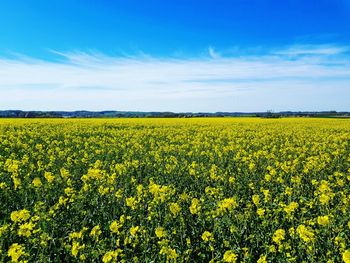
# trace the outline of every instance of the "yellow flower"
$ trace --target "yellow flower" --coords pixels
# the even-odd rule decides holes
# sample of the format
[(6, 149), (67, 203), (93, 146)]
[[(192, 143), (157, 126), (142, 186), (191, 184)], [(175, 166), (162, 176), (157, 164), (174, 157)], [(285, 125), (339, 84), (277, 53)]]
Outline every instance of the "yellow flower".
[(257, 262), (258, 263), (267, 263), (267, 257), (265, 256), (260, 256), (260, 257)]
[(30, 217), (30, 212), (28, 210), (24, 209), (23, 210), (13, 211), (10, 216), (12, 221), (15, 222), (19, 222), (28, 220)]
[(104, 255), (102, 259), (102, 262), (104, 263), (113, 262), (117, 262), (117, 258), (122, 252), (122, 250), (120, 249), (118, 249), (114, 251), (107, 251)]
[(252, 200), (255, 205), (258, 206), (259, 206), (260, 202), (260, 198), (259, 195), (256, 194), (252, 196)]
[(220, 207), (224, 209), (231, 210), (236, 207), (238, 206), (237, 202), (235, 198), (227, 198), (225, 199), (221, 201), (220, 200), (219, 207)]
[(14, 188), (15, 190), (21, 187), (21, 179), (14, 175), (11, 176), (13, 180)]
[(129, 216), (127, 217), (125, 215), (121, 215), (119, 219), (120, 224), (124, 224), (127, 218), (128, 220), (129, 218)]
[(319, 197), (320, 202), (322, 205), (326, 205), (328, 204), (330, 200), (330, 196), (327, 194), (321, 194)]
[(225, 252), (223, 256), (223, 261), (229, 263), (235, 263), (237, 261), (237, 257), (239, 257), (231, 250), (229, 250)]
[(265, 174), (265, 177), (264, 177), (267, 182), (271, 181), (272, 177), (271, 174)]
[(279, 229), (274, 232), (276, 233), (274, 233), (272, 238), (273, 242), (274, 242), (279, 245), (281, 244), (281, 243), (285, 238), (285, 230), (281, 229)]
[(158, 185), (151, 181), (149, 185), (149, 192), (153, 194), (155, 203), (156, 202), (162, 202), (166, 201), (167, 198), (172, 195), (174, 191), (175, 190), (168, 186), (166, 186)]
[(285, 207), (284, 206), (284, 211), (289, 215), (295, 211), (299, 206), (300, 205), (296, 202), (291, 202), (290, 204)]
[(229, 183), (234, 183), (236, 180), (236, 178), (232, 176), (230, 177), (229, 178)]
[(132, 226), (130, 229), (130, 233), (132, 236), (136, 236), (137, 233), (140, 227), (138, 226)]
[(261, 208), (258, 208), (257, 211), (257, 213), (259, 217), (263, 217), (265, 213), (265, 209)]
[(109, 251), (105, 253), (102, 259), (103, 263), (107, 263), (113, 261), (111, 260), (116, 259), (116, 252), (114, 251)]
[(77, 232), (73, 232), (69, 234), (69, 240), (74, 239), (82, 239), (84, 235), (84, 232), (89, 229), (85, 228), (87, 227), (83, 227), (83, 229), (81, 231)]
[(0, 227), (0, 237), (6, 232), (9, 226), (10, 225), (4, 225)]
[(98, 238), (101, 234), (102, 233), (100, 225), (96, 225), (98, 226), (94, 226), (89, 235), (89, 236), (94, 238)]
[(191, 202), (190, 211), (191, 214), (197, 214), (199, 213), (201, 208), (199, 200), (197, 198), (193, 198)]
[(264, 195), (264, 201), (267, 202), (270, 200), (270, 191), (267, 189), (262, 189), (262, 191)]
[(20, 262), (18, 261), (21, 256), (27, 256), (26, 252), (25, 254), (25, 249), (24, 245), (21, 245), (17, 243), (15, 243), (11, 245), (8, 251), (8, 256), (11, 257), (12, 262)]
[(59, 205), (65, 206), (69, 200), (69, 198), (66, 198), (62, 196), (59, 197), (59, 203), (58, 201)]
[(111, 232), (117, 234), (119, 233), (119, 230), (122, 226), (123, 225), (117, 222), (119, 221), (115, 220), (110, 224), (110, 228), (109, 226)]
[(162, 227), (157, 227), (155, 231), (155, 233), (158, 238), (162, 238), (166, 236), (166, 232), (164, 228)]
[(324, 226), (328, 225), (330, 222), (329, 216), (325, 215), (327, 216), (318, 216), (317, 221), (318, 224)]
[(121, 199), (123, 196), (123, 191), (120, 189), (116, 191), (115, 196), (116, 197), (119, 199)]
[(79, 242), (75, 241), (73, 241), (71, 252), (74, 257), (78, 257), (77, 256), (80, 250), (85, 248), (85, 244), (81, 245), (80, 244)]
[(213, 236), (212, 233), (211, 233), (208, 231), (204, 231), (201, 237), (203, 241), (204, 240), (206, 242), (212, 241), (213, 240)]
[(330, 192), (332, 191), (329, 185), (329, 182), (325, 180), (322, 180), (320, 186), (319, 185), (319, 190), (321, 193), (325, 193)]
[(32, 182), (32, 185), (35, 187), (41, 187), (42, 185), (41, 179), (39, 177), (35, 177)]
[(342, 255), (342, 258), (345, 263), (350, 263), (350, 250), (346, 250)]
[(63, 168), (61, 168), (60, 171), (60, 173), (63, 179), (64, 178), (66, 180), (69, 178), (70, 174), (70, 173), (67, 169)]
[(291, 228), (290, 227), (288, 231), (290, 236), (294, 237), (295, 233), (295, 229), (296, 228), (292, 227)]
[(104, 187), (101, 185), (98, 190), (98, 191), (102, 196), (108, 194), (109, 193), (111, 189), (108, 187)]
[(167, 257), (167, 261), (172, 260), (176, 261), (176, 259), (178, 256), (176, 250), (169, 247), (163, 246), (160, 251), (159, 254), (161, 255), (165, 255)]
[(126, 198), (126, 205), (130, 207), (130, 208), (134, 210), (136, 208), (137, 202), (135, 197), (128, 197), (130, 198)]
[(238, 204), (235, 198), (231, 197), (233, 198), (227, 198), (222, 200), (218, 203), (218, 207), (216, 212), (221, 215), (225, 212), (230, 212), (235, 208), (239, 205)]
[(68, 196), (70, 196), (74, 195), (75, 192), (73, 188), (71, 187), (67, 187), (64, 189), (64, 193)]
[(293, 189), (291, 187), (287, 187), (285, 190), (285, 194), (288, 195), (292, 195), (292, 193)]
[(249, 166), (249, 170), (253, 171), (254, 170), (256, 166), (255, 163), (250, 163)]
[(209, 196), (215, 197), (219, 195), (220, 195), (220, 190), (221, 192), (220, 188), (218, 188), (207, 186), (205, 189), (205, 193)]
[(45, 172), (44, 175), (45, 179), (49, 182), (47, 183), (52, 183), (53, 182), (55, 177), (53, 176), (51, 172)]
[(174, 216), (175, 216), (181, 211), (181, 207), (176, 203), (170, 203), (169, 207), (170, 211), (173, 215)]
[(299, 225), (297, 228), (297, 232), (302, 240), (307, 243), (310, 242), (314, 241), (314, 233), (310, 230), (304, 225)]
[(35, 226), (35, 224), (31, 222), (27, 222), (29, 223), (25, 223), (19, 226), (18, 235), (21, 236), (27, 237), (31, 236), (33, 230)]

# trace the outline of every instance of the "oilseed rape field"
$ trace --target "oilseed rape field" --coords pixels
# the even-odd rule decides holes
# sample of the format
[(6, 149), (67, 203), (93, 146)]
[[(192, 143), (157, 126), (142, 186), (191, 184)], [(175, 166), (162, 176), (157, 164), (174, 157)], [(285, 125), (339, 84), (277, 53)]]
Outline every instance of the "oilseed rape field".
[(243, 118), (183, 119), (0, 119), (0, 262), (259, 262), (350, 262), (350, 119), (318, 119), (296, 118), (272, 119)]

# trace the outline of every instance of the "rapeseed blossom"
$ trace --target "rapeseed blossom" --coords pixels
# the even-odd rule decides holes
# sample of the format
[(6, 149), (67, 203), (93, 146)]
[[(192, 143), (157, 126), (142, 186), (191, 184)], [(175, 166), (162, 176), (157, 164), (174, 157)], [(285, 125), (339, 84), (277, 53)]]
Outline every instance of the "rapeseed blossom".
[(191, 202), (190, 211), (191, 214), (197, 214), (199, 213), (201, 208), (199, 200), (197, 198), (193, 198)]
[(288, 215), (292, 215), (290, 214), (293, 213), (299, 206), (300, 205), (296, 202), (291, 202), (290, 204), (285, 207), (284, 206), (284, 210)]
[(136, 235), (140, 228), (140, 226), (132, 226), (130, 229), (130, 233), (132, 236), (136, 236)]
[(314, 240), (314, 238), (315, 234), (309, 228), (304, 225), (299, 225), (297, 228), (297, 232), (302, 240), (307, 243), (315, 241)]
[(258, 208), (257, 211), (257, 213), (259, 217), (263, 217), (265, 214), (265, 212), (266, 210), (262, 208)]
[(170, 211), (171, 212), (173, 216), (177, 216), (180, 211), (181, 211), (181, 207), (176, 203), (170, 203), (169, 207)]
[(5, 234), (9, 227), (9, 225), (2, 225), (4, 226), (0, 226), (0, 239), (1, 237), (1, 236)]
[(350, 227), (348, 215), (350, 188), (350, 159), (348, 143), (350, 139), (350, 120), (344, 119), (291, 118), (271, 119), (250, 118), (146, 119), (86, 119), (0, 120), (0, 194), (3, 198), (0, 203), (0, 262), (48, 262), (60, 254), (68, 262), (140, 262), (152, 260), (156, 262), (286, 262), (318, 261), (349, 262), (350, 255), (347, 237)]
[(28, 210), (24, 209), (23, 210), (13, 211), (11, 214), (11, 220), (14, 222), (20, 222), (28, 220), (30, 217), (30, 212)]
[(217, 213), (222, 215), (222, 214), (226, 212), (230, 212), (235, 208), (239, 205), (238, 204), (236, 200), (237, 199), (232, 197), (230, 198), (226, 198), (220, 201), (219, 200), (217, 211)]
[(119, 230), (122, 226), (122, 224), (115, 220), (110, 224), (110, 228), (109, 226), (111, 232), (117, 234), (119, 233)]
[(25, 249), (24, 245), (18, 244), (19, 243), (15, 243), (11, 245), (8, 251), (8, 256), (11, 257), (11, 261), (14, 262), (26, 262), (21, 260), (19, 259), (24, 256), (24, 257), (27, 256), (27, 253), (25, 253)]
[(279, 246), (281, 243), (285, 238), (285, 230), (281, 229), (277, 229), (273, 235), (272, 239), (274, 243), (278, 244)]
[(256, 194), (252, 196), (253, 203), (257, 206), (259, 206), (260, 202), (260, 196)]
[(203, 233), (201, 237), (203, 241), (208, 242), (214, 240), (213, 237), (212, 233), (208, 231), (207, 231), (203, 232)]
[(117, 255), (116, 251), (110, 251), (106, 252), (102, 259), (102, 261), (103, 263), (107, 263), (110, 262), (115, 261), (116, 257), (117, 259)]
[(342, 258), (345, 263), (350, 263), (350, 250), (346, 250), (342, 255)]
[(98, 239), (98, 238), (102, 233), (100, 225), (96, 225), (98, 226), (94, 226), (91, 231), (89, 235), (89, 236), (94, 238), (97, 239)]
[(178, 255), (175, 249), (173, 249), (169, 247), (162, 247), (159, 253), (161, 255), (165, 255), (167, 259), (167, 260), (171, 260), (176, 261), (176, 260), (178, 256)]
[(237, 254), (236, 254), (231, 250), (229, 250), (225, 252), (223, 256), (223, 261), (229, 263), (236, 263), (238, 257)]
[(26, 222), (28, 223), (23, 223), (23, 224), (19, 226), (18, 235), (21, 236), (28, 237), (32, 235), (35, 225), (35, 224), (31, 222)]
[(81, 244), (77, 241), (73, 241), (72, 246), (71, 252), (74, 257), (78, 257), (77, 256), (80, 251), (81, 250), (85, 248), (85, 244)]
[(261, 256), (260, 256), (257, 262), (258, 263), (267, 263), (268, 261), (267, 260), (267, 256), (263, 255)]
[(162, 238), (166, 237), (166, 232), (164, 228), (162, 227), (157, 227), (155, 231), (155, 233), (157, 237), (158, 238)]
[(44, 176), (47, 181), (47, 182), (51, 184), (53, 182), (55, 178), (52, 174), (51, 172), (46, 172), (45, 171)]
[(329, 216), (325, 215), (327, 216), (318, 216), (317, 221), (318, 224), (324, 226), (328, 225), (330, 222)]
[(41, 187), (42, 185), (41, 179), (39, 177), (35, 177), (32, 182), (32, 185), (35, 187)]

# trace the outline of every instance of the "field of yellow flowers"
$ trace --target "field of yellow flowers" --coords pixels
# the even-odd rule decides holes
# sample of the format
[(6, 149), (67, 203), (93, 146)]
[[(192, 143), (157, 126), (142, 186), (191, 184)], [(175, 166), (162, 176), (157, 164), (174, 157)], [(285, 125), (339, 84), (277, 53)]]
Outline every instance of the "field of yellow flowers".
[(255, 262), (350, 262), (350, 119), (302, 119), (205, 118), (201, 119), (17, 119), (0, 119), (0, 262)]

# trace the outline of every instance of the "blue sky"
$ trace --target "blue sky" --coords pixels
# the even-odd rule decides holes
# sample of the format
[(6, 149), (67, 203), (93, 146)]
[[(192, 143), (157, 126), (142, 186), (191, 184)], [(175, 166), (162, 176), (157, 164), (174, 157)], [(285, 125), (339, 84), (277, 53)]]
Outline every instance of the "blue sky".
[(350, 0), (288, 0), (284, 1), (258, 0), (195, 1), (191, 0), (108, 1), (76, 0), (44, 1), (4, 0), (0, 6), (0, 109), (47, 110), (73, 110), (84, 109), (91, 110), (194, 111), (339, 110), (350, 110), (350, 11)]

